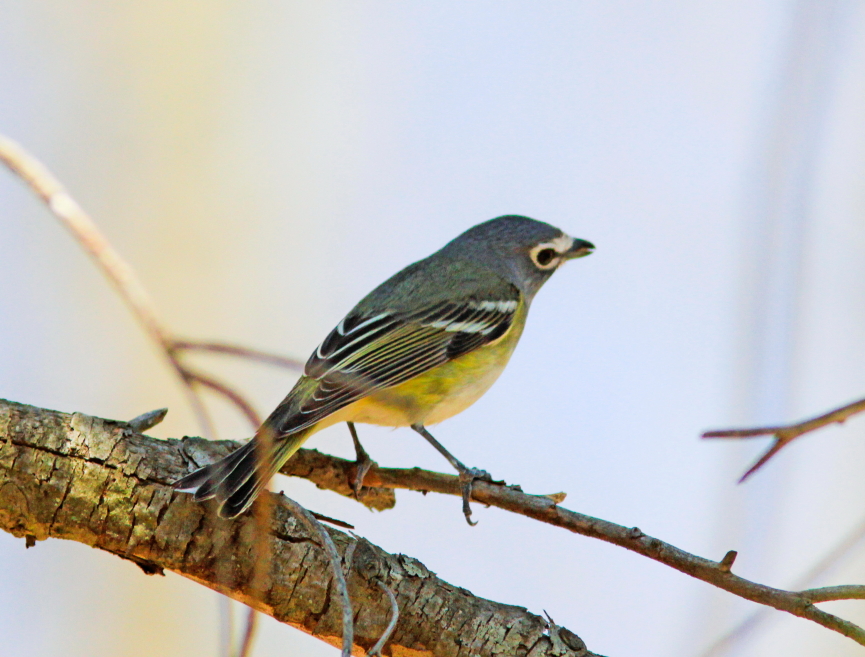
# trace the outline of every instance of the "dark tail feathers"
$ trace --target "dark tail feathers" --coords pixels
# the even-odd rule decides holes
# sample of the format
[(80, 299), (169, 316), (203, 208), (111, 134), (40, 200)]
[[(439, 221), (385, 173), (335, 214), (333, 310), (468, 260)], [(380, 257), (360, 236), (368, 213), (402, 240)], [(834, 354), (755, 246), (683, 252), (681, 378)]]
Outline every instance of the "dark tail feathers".
[(225, 518), (234, 518), (247, 510), (257, 496), (283, 464), (302, 444), (309, 432), (306, 431), (274, 440), (269, 454), (262, 458), (258, 451), (259, 439), (255, 438), (219, 461), (204, 467), (184, 477), (173, 484), (174, 488), (180, 490), (195, 490), (195, 501), (202, 501), (215, 498), (220, 502), (219, 515)]

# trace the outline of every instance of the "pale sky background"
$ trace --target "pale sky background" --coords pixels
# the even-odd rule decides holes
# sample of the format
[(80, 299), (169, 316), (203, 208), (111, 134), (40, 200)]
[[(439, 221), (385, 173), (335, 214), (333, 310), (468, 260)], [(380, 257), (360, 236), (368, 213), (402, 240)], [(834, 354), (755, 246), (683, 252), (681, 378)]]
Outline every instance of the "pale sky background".
[[(742, 487), (734, 482), (767, 445), (700, 442), (704, 429), (792, 421), (864, 396), (865, 382), (865, 3), (851, 0), (784, 2), (255, 2), (0, 2), (0, 129), (44, 159), (136, 268), (171, 328), (185, 336), (234, 342), (304, 358), (362, 295), (398, 269), (434, 251), (469, 226), (504, 213), (524, 213), (596, 243), (596, 254), (562, 268), (537, 297), (522, 341), (505, 375), (480, 402), (433, 433), (462, 460), (537, 493), (568, 492), (567, 507), (642, 530), (709, 559), (737, 548), (736, 573), (773, 586), (788, 588), (864, 520), (865, 417), (802, 439)], [(446, 580), (483, 596), (548, 613), (605, 656), (694, 657), (758, 607), (620, 548), (476, 505), (477, 528), (466, 527), (456, 499), (399, 492), (397, 509), (379, 515), (299, 480), (278, 484), (309, 508), (356, 524), (357, 532), (389, 550), (413, 555)], [(200, 432), (173, 377), (92, 263), (18, 180), (0, 171), (0, 397), (123, 420), (164, 405), (172, 411), (154, 435), (175, 436)], [(130, 563), (80, 545), (52, 540), (25, 551), (23, 541), (0, 534), (0, 652), (21, 657), (215, 656), (221, 648), (218, 595), (180, 577), (148, 578)], [(861, 646), (806, 621), (775, 611), (759, 629), (718, 656), (862, 655)], [(361, 438), (379, 464), (448, 470), (447, 464), (412, 431), (361, 427)], [(241, 387), (265, 414), (289, 391), (294, 374), (204, 357), (199, 363)], [(255, 657), (337, 655), (336, 650), (289, 627), (264, 621)], [(812, 586), (864, 582), (865, 557), (862, 544)], [(345, 426), (318, 433), (308, 446), (347, 456), (353, 452)], [(222, 437), (242, 438), (249, 432), (235, 412), (214, 401)], [(865, 623), (865, 601), (824, 605), (854, 622)]]

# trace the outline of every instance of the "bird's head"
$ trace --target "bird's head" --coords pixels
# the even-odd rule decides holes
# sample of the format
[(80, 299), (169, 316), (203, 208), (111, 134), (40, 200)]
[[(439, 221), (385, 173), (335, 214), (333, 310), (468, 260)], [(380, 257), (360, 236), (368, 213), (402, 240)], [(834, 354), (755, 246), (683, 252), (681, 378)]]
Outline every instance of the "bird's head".
[(444, 247), (441, 253), (450, 257), (472, 260), (490, 267), (520, 289), (529, 300), (559, 267), (568, 260), (583, 257), (592, 253), (595, 247), (588, 241), (571, 237), (561, 230), (543, 222), (517, 215), (506, 215), (481, 223), (464, 232)]

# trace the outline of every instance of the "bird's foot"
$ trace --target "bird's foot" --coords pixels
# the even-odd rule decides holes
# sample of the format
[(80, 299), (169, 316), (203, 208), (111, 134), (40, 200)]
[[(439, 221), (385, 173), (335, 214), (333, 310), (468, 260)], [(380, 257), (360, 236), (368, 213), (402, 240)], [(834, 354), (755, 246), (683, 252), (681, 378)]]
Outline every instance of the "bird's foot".
[(370, 458), (360, 442), (353, 422), (347, 422), (353, 441), (356, 453), (355, 470), (355, 478), (352, 486), (356, 499), (360, 500), (364, 479), (366, 475), (373, 466), (378, 466), (378, 464)]
[(358, 454), (355, 463), (355, 478), (352, 486), (356, 499), (360, 500), (364, 480), (366, 475), (373, 466), (378, 467), (377, 462), (371, 459), (367, 453), (364, 451)]
[(479, 480), (493, 482), (492, 476), (487, 471), (477, 468), (465, 468), (459, 471), (459, 478), (462, 494), (463, 508), (463, 512), (467, 522), (471, 526), (477, 525), (477, 522), (471, 520), (472, 512), (470, 506), (470, 500), (473, 488), (474, 481)]

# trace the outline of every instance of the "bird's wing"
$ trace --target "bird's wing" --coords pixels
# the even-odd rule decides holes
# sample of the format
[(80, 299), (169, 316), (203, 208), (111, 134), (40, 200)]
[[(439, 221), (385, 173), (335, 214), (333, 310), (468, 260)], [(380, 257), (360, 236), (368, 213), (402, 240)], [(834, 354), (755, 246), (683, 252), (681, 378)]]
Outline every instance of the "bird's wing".
[(373, 391), (396, 385), (498, 339), (510, 328), (520, 302), (520, 292), (514, 287), (494, 299), (466, 299), (440, 302), (418, 311), (353, 312), (344, 318), (315, 351), (306, 364), (304, 373), (306, 378), (316, 383), (299, 399), (290, 394), (271, 416), (270, 426), (282, 435), (302, 430)]

